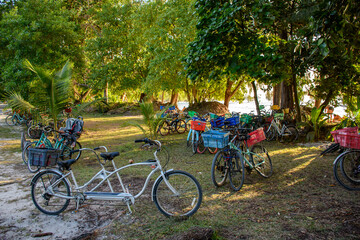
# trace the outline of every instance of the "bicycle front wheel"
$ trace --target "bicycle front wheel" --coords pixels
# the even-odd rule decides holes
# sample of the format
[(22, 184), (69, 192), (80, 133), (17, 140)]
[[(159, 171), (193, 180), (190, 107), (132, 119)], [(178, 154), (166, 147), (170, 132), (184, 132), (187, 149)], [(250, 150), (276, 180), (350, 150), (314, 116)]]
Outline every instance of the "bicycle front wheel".
[(344, 154), (341, 159), (340, 162), (340, 168), (343, 175), (348, 181), (345, 187), (349, 190), (360, 190), (360, 151), (353, 150), (355, 151), (350, 151)]
[(213, 182), (213, 184), (217, 187), (223, 186), (224, 185), (227, 178), (229, 172), (228, 159), (226, 153), (223, 151), (219, 151), (214, 157), (214, 158), (212, 162), (211, 173), (211, 178)]
[(197, 146), (197, 153), (203, 154), (206, 150), (206, 147), (204, 146), (204, 142), (202, 137), (200, 133), (199, 136), (199, 140)]
[(234, 153), (230, 153), (229, 166), (230, 169), (229, 174), (230, 185), (234, 191), (238, 191), (242, 188), (244, 181), (245, 176), (244, 167), (244, 162), (240, 153), (236, 152)]
[(272, 162), (268, 152), (265, 147), (258, 145), (254, 145), (251, 149), (251, 151), (250, 158), (255, 169), (261, 176), (267, 178), (271, 176), (273, 172)]
[(29, 155), (28, 149), (30, 148), (34, 148), (36, 146), (37, 142), (28, 142), (24, 147), (24, 148), (22, 152), (22, 159), (23, 161), (27, 166), (28, 162), (28, 153)]
[(153, 196), (153, 200), (155, 204), (161, 213), (168, 217), (187, 217), (193, 215), (197, 211), (201, 204), (202, 200), (202, 190), (200, 185), (196, 178), (190, 174), (186, 172), (178, 170), (177, 170), (166, 173), (165, 174), (166, 179), (173, 190), (172, 191), (161, 176), (157, 181), (154, 186)]
[(73, 146), (72, 148), (70, 144), (64, 146), (61, 152), (60, 157), (63, 160), (73, 159), (77, 160), (79, 159), (81, 155), (81, 151), (75, 153), (71, 153), (71, 151), (76, 150), (78, 150), (82, 148), (80, 143), (76, 141), (75, 144), (74, 148)]
[(71, 196), (70, 187), (67, 181), (58, 173), (52, 170), (46, 170), (37, 174), (34, 178), (31, 184), (31, 194), (33, 202), (38, 209), (42, 212), (49, 215), (57, 215), (64, 211), (68, 207), (70, 200), (65, 198)]

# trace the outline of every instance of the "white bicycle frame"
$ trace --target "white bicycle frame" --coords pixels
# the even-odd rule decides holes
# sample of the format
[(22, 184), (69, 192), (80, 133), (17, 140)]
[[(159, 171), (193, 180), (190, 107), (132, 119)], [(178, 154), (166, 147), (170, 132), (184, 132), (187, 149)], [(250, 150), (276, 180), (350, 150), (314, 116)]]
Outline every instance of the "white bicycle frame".
[[(130, 206), (130, 202), (134, 204), (135, 199), (142, 195), (149, 183), (151, 177), (155, 172), (160, 171), (160, 174), (154, 183), (152, 190), (152, 196), (153, 194), (155, 184), (161, 176), (164, 181), (171, 191), (177, 196), (180, 194), (170, 185), (169, 181), (165, 177), (166, 173), (172, 171), (172, 169), (164, 172), (157, 156), (157, 149), (154, 153), (155, 161), (148, 161), (139, 163), (129, 164), (119, 168), (117, 168), (113, 160), (111, 160), (115, 171), (107, 171), (102, 163), (102, 169), (97, 173), (87, 182), (83, 185), (79, 186), (76, 180), (76, 178), (71, 168), (68, 173), (65, 174), (60, 171), (56, 169), (52, 169), (63, 176), (56, 180), (52, 185), (48, 187), (47, 191), (52, 195), (60, 198), (69, 199), (73, 199), (77, 200), (76, 209), (78, 209), (80, 200), (76, 195), (76, 193), (82, 193), (87, 201), (88, 199), (101, 200), (110, 200), (125, 201), (128, 207), (130, 215), (132, 212)], [(130, 194), (128, 190), (124, 185), (119, 172), (124, 169), (129, 167), (136, 166), (145, 166), (151, 166), (153, 169), (147, 177), (143, 187), (139, 193), (134, 196)], [(72, 195), (73, 196), (69, 196), (61, 194), (56, 194), (53, 190), (52, 186), (56, 186), (61, 180), (65, 180), (69, 184)], [(115, 174), (116, 174), (121, 186), (123, 192), (115, 193), (109, 179), (109, 178)], [(105, 181), (107, 182), (111, 192), (94, 192), (98, 187), (102, 185)], [(83, 191), (96, 179), (102, 179), (97, 185), (87, 192)], [(83, 148), (79, 151), (88, 150), (93, 152), (97, 155), (95, 150), (88, 148)], [(71, 175), (72, 185), (67, 178)], [(100, 147), (103, 148), (107, 151), (105, 145)], [(72, 186), (75, 188), (73, 193)], [(72, 194), (75, 193), (75, 196)]]

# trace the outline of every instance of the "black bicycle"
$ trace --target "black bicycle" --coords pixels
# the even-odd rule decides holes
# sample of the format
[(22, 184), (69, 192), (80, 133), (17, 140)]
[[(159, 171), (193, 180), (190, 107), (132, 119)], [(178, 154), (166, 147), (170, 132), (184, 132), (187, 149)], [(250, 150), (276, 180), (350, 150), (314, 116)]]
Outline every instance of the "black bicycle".
[(172, 133), (176, 132), (180, 134), (184, 133), (187, 129), (187, 125), (185, 121), (184, 120), (179, 118), (179, 114), (174, 114), (173, 113), (172, 118), (165, 119), (160, 125), (158, 129), (158, 132), (163, 136), (165, 136), (171, 133)]

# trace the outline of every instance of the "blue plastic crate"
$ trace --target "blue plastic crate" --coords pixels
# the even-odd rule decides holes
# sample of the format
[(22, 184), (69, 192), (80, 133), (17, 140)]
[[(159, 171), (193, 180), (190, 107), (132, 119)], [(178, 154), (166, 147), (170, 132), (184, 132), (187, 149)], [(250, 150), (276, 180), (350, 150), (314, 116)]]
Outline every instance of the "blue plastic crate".
[(225, 125), (228, 126), (235, 126), (239, 124), (240, 120), (239, 116), (234, 116), (236, 117), (232, 117), (225, 120)]
[(229, 138), (230, 132), (219, 131), (215, 130), (210, 130), (201, 134), (202, 137), (204, 142), (204, 146), (206, 147), (219, 148), (223, 148), (227, 146), (229, 142)]
[(210, 121), (212, 129), (213, 128), (220, 128), (224, 126), (225, 122), (225, 118), (223, 117), (218, 117), (217, 119), (213, 119)]

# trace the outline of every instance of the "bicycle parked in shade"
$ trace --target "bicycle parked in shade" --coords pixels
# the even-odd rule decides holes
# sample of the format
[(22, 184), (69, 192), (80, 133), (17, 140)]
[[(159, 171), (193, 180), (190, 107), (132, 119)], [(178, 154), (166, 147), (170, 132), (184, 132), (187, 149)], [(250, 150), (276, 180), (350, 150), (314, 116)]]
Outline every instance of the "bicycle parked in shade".
[[(260, 129), (245, 135), (235, 136), (228, 142), (226, 135), (227, 133), (213, 133), (216, 135), (223, 135), (224, 138), (217, 137), (215, 138), (210, 133), (208, 145), (212, 143), (211, 138), (215, 140), (213, 142), (218, 146), (219, 140), (224, 147), (215, 156), (212, 162), (211, 172), (211, 176), (213, 183), (217, 188), (224, 185), (228, 176), (229, 178), (231, 188), (235, 191), (239, 191), (243, 186), (245, 175), (245, 168), (250, 173), (254, 169), (263, 177), (267, 178), (271, 176), (273, 171), (271, 159), (266, 148), (260, 145), (253, 145), (265, 139), (264, 133), (262, 129)], [(241, 147), (237, 147), (234, 142), (237, 138), (245, 143)], [(207, 135), (203, 135), (204, 138)], [(249, 149), (252, 144), (253, 146)]]
[[(68, 206), (71, 200), (75, 201), (77, 210), (86, 200), (111, 201), (118, 201), (126, 204), (130, 213), (132, 212), (131, 205), (135, 203), (135, 199), (139, 198), (144, 192), (152, 177), (156, 172), (160, 173), (153, 185), (151, 193), (152, 199), (159, 211), (164, 215), (168, 217), (187, 217), (192, 215), (197, 212), (202, 201), (202, 190), (199, 183), (194, 176), (184, 171), (176, 170), (164, 170), (169, 161), (169, 156), (167, 155), (166, 163), (162, 166), (158, 158), (157, 154), (163, 150), (160, 142), (145, 138), (134, 142), (142, 142), (149, 146), (155, 146), (154, 159), (147, 160), (143, 162), (130, 164), (117, 168), (113, 160), (120, 152), (107, 152), (106, 146), (93, 149), (85, 148), (75, 151), (89, 151), (94, 153), (98, 161), (101, 166), (101, 170), (94, 175), (90, 180), (80, 187), (71, 168), (71, 166), (78, 161), (74, 159), (57, 163), (58, 168), (48, 169), (42, 171), (36, 174), (31, 181), (31, 193), (32, 199), (35, 205), (41, 212), (51, 215), (57, 215), (64, 211)], [(136, 194), (132, 194), (124, 183), (120, 174), (122, 170), (136, 166), (147, 166), (152, 169), (144, 182), (143, 188)], [(111, 163), (113, 170), (109, 171), (109, 167), (105, 167), (107, 161)], [(102, 148), (106, 151), (99, 154), (95, 151)], [(95, 179), (100, 179), (100, 182), (91, 186)], [(118, 179), (118, 185), (114, 187), (114, 181), (109, 181)]]
[(284, 119), (284, 113), (275, 113), (272, 120), (270, 124), (268, 124), (264, 125), (264, 129), (267, 141), (268, 140), (269, 141), (273, 140), (278, 139), (283, 142), (293, 142), (297, 140), (299, 134), (297, 128), (293, 125), (289, 124), (285, 121), (280, 121)]
[[(38, 165), (33, 165), (32, 161), (29, 160), (29, 150), (33, 148), (43, 148), (59, 150), (60, 154), (59, 156), (61, 160), (68, 159), (74, 157), (72, 151), (72, 150), (81, 149), (81, 145), (76, 139), (73, 135), (67, 132), (61, 132), (57, 131), (58, 135), (54, 138), (55, 144), (52, 143), (47, 136), (50, 132), (48, 132), (43, 127), (41, 136), (38, 141), (28, 142), (25, 146), (22, 152), (22, 157), (23, 161), (27, 166), (30, 172), (34, 173), (40, 170), (41, 167), (37, 166)], [(75, 155), (75, 159), (79, 158), (81, 153), (80, 152)]]
[(180, 134), (184, 133), (187, 129), (186, 123), (183, 119), (179, 118), (179, 114), (175, 113), (177, 114), (172, 114), (172, 118), (166, 119), (161, 123), (158, 129), (158, 132), (163, 136), (165, 136), (169, 134), (169, 133), (173, 133), (176, 132)]
[(351, 127), (347, 128), (341, 129), (331, 132), (332, 136), (334, 137), (335, 143), (339, 144), (339, 146), (345, 150), (345, 151), (336, 158), (333, 163), (333, 170), (335, 178), (339, 184), (343, 187), (348, 190), (355, 190), (360, 191), (360, 137), (358, 133), (358, 127)]
[(6, 124), (10, 126), (25, 124), (29, 124), (28, 123), (31, 119), (28, 118), (24, 115), (21, 116), (19, 113), (15, 112), (14, 113), (7, 116), (5, 120)]

